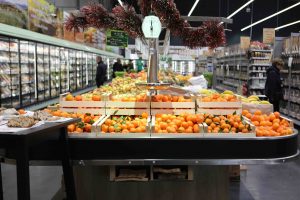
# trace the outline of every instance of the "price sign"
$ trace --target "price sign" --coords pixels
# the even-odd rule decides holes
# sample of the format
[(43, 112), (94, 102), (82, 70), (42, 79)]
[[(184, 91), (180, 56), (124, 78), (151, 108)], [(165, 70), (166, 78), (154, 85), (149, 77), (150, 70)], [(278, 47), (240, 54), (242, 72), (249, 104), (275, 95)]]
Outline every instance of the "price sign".
[(127, 47), (128, 45), (128, 35), (124, 31), (114, 30), (108, 30), (106, 33), (106, 44), (110, 46)]

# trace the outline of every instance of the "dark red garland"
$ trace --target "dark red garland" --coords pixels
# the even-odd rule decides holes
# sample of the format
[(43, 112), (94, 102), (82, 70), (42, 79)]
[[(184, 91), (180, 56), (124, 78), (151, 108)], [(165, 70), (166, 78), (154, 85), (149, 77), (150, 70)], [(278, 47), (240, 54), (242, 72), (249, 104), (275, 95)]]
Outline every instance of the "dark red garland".
[[(152, 8), (155, 13), (166, 27), (171, 30), (171, 34), (182, 38), (185, 45), (191, 48), (195, 48), (207, 46), (211, 48), (215, 48), (225, 44), (224, 27), (217, 22), (205, 22), (200, 26), (196, 28), (192, 28), (188, 22), (182, 19), (180, 14), (173, 0), (138, 0), (138, 4), (143, 15), (145, 16), (149, 14)], [(142, 25), (142, 21), (135, 11), (135, 9), (131, 6), (125, 5), (124, 7), (120, 6), (116, 6), (113, 10), (113, 14), (109, 13), (101, 4), (94, 3), (84, 7), (76, 13), (71, 14), (65, 24), (66, 28), (69, 30), (79, 31), (80, 28), (85, 28), (90, 26), (98, 28), (113, 29), (119, 29), (125, 31), (130, 36), (134, 38), (140, 37), (142, 40), (144, 37), (141, 27)]]
[(70, 14), (65, 23), (65, 25), (66, 29), (70, 31), (73, 30), (78, 33), (81, 28), (83, 29), (87, 27), (88, 27), (88, 23), (85, 17), (81, 12), (77, 11), (77, 12), (70, 13)]
[(107, 28), (113, 29), (117, 29), (117, 20), (113, 14), (109, 13), (107, 9), (104, 8), (102, 4), (96, 3), (92, 3), (87, 6), (82, 7), (80, 10), (83, 14), (85, 17), (88, 23), (92, 26), (99, 29), (100, 28), (109, 29)]
[(143, 16), (145, 16), (149, 15), (150, 11), (151, 13), (151, 8), (152, 0), (138, 0), (138, 5)]
[(144, 38), (144, 36), (142, 30), (142, 22), (141, 18), (137, 15), (133, 6), (125, 5), (121, 6), (118, 6), (114, 7), (112, 11), (115, 16), (117, 20), (117, 26), (122, 30), (126, 32), (130, 36), (134, 38), (141, 37), (139, 38)]

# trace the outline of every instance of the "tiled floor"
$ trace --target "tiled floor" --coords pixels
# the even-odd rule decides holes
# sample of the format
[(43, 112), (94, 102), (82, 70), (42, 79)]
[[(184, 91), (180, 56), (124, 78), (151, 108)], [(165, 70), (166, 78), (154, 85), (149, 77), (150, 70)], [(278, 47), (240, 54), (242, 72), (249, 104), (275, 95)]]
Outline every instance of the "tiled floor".
[[(272, 165), (264, 166), (260, 165), (256, 166), (247, 166), (247, 171), (241, 173), (241, 183), (235, 182), (231, 183), (230, 190), (231, 200), (300, 200), (300, 191), (299, 187), (300, 183), (300, 159), (297, 161), (280, 165)], [(62, 172), (61, 167), (30, 167), (31, 183), (31, 194), (32, 200), (46, 200), (51, 199), (58, 189), (60, 185), (60, 180)], [(13, 200), (17, 199), (16, 194), (16, 179), (15, 166), (11, 165), (2, 164), (3, 183), (4, 191), (4, 200)]]

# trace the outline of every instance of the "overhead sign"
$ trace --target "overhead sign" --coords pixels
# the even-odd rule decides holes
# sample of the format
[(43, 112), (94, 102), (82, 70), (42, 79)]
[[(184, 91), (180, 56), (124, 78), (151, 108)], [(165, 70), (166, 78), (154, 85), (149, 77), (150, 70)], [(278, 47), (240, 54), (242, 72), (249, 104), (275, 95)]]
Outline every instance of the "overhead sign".
[(110, 46), (127, 47), (128, 45), (128, 34), (123, 31), (115, 30), (107, 30), (106, 35), (106, 44)]
[(240, 45), (241, 49), (248, 49), (250, 45), (250, 37), (245, 36), (241, 36), (240, 39)]
[(273, 44), (275, 39), (275, 29), (273, 28), (264, 28), (263, 31), (263, 43), (266, 44)]

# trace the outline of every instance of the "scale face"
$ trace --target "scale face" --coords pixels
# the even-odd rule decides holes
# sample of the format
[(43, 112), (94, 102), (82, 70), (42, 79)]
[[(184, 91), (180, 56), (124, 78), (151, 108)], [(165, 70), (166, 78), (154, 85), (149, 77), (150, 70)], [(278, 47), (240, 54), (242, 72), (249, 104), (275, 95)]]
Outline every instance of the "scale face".
[(153, 15), (149, 15), (144, 18), (142, 25), (142, 30), (144, 34), (145, 38), (159, 38), (160, 32), (161, 34), (161, 23), (158, 17)]

